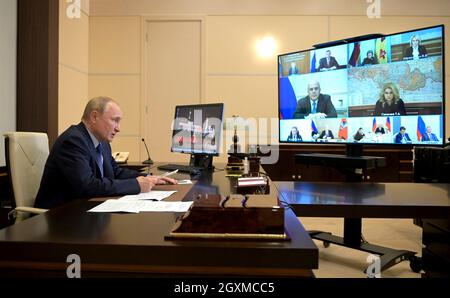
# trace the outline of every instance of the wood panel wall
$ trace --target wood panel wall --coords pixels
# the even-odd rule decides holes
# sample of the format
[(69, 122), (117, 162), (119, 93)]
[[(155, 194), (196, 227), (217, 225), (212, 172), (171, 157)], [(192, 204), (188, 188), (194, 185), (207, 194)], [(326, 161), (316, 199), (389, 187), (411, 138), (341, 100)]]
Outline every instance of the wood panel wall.
[(58, 134), (58, 78), (59, 4), (58, 0), (18, 0), (18, 7), (17, 74), (17, 131), (26, 131), (44, 132), (48, 134), (50, 143), (52, 145)]

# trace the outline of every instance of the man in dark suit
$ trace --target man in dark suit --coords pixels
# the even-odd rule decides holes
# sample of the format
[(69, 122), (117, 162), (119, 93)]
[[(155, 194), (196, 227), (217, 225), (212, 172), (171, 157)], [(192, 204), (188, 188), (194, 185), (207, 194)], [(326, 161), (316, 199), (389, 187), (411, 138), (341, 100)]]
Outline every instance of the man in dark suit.
[(294, 113), (293, 118), (300, 119), (310, 119), (317, 118), (321, 119), (326, 118), (337, 118), (337, 113), (329, 95), (323, 94), (320, 93), (320, 85), (318, 81), (313, 81), (308, 84), (308, 96), (302, 98), (298, 101), (296, 110)]
[(293, 63), (292, 61), (291, 66), (289, 70), (289, 75), (297, 74), (299, 73), (297, 65), (296, 65), (294, 61)]
[(122, 117), (121, 109), (115, 101), (106, 97), (98, 97), (90, 100), (86, 106), (81, 122), (77, 125), (73, 125), (60, 135), (53, 146), (46, 163), (39, 191), (34, 206), (41, 208), (53, 208), (78, 198), (87, 198), (103, 196), (112, 196), (134, 194), (150, 191), (155, 184), (176, 183), (174, 179), (148, 176), (136, 171), (118, 167), (111, 154), (111, 148), (109, 144), (120, 130), (120, 121)]
[(439, 141), (439, 140), (435, 134), (431, 132), (432, 130), (430, 126), (427, 126), (426, 130), (426, 134), (423, 135), (421, 141), (424, 142), (435, 142)]
[(400, 132), (396, 134), (395, 139), (395, 143), (399, 144), (403, 144), (410, 143), (412, 142), (409, 136), (406, 132), (406, 128), (402, 126), (400, 128)]
[(319, 64), (318, 71), (324, 71), (337, 69), (339, 66), (338, 62), (337, 61), (334, 57), (331, 56), (331, 52), (332, 51), (328, 50), (326, 52), (326, 57), (320, 59)]
[(334, 139), (334, 136), (331, 130), (328, 129), (328, 125), (325, 130), (323, 130), (319, 136), (319, 139)]

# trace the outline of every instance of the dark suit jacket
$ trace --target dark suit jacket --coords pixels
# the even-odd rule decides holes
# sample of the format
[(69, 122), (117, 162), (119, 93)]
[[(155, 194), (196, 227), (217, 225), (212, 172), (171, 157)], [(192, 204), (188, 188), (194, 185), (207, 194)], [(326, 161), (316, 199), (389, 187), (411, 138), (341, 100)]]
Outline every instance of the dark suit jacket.
[(320, 135), (319, 138), (319, 139), (323, 139), (329, 137), (332, 139), (334, 139), (334, 136), (331, 130), (330, 131), (329, 129), (327, 134), (326, 130), (323, 130)]
[(368, 57), (364, 58), (362, 64), (360, 65), (370, 65), (377, 64), (375, 57), (371, 58), (366, 58)]
[(378, 133), (385, 134), (385, 131), (383, 127), (377, 127), (375, 131), (375, 133)]
[(439, 141), (439, 140), (435, 134), (434, 133), (430, 133), (430, 138), (426, 132), (422, 137), (421, 141), (425, 142), (426, 141)]
[(296, 74), (300, 73), (299, 72), (297, 67), (293, 68), (290, 68), (289, 71), (289, 75)]
[(320, 59), (319, 64), (318, 70), (320, 71), (321, 70), (324, 68), (330, 68), (334, 66), (337, 68), (339, 67), (339, 65), (337, 61), (334, 57), (330, 57), (330, 63), (327, 63), (327, 58), (325, 57)]
[[(395, 143), (400, 144), (402, 144), (402, 138), (403, 138), (401, 134), (402, 133), (397, 133), (395, 137)], [(408, 134), (406, 132), (404, 135), (404, 139), (405, 138), (407, 142), (411, 142), (411, 140)]]
[[(412, 59), (413, 57), (413, 49), (412, 47), (408, 47), (405, 51), (403, 58), (404, 59)], [(419, 52), (419, 58), (423, 58), (427, 57), (427, 52), (425, 47), (421, 45), (420, 44), (418, 48)]]
[[(327, 118), (337, 118), (337, 113), (329, 95), (324, 94), (320, 94), (318, 98), (317, 108), (317, 112), (325, 113), (327, 116)], [(298, 101), (296, 110), (292, 118), (303, 119), (311, 113), (311, 109), (310, 98), (308, 95), (307, 97), (303, 98)]]
[(392, 105), (385, 104), (384, 108), (382, 104), (382, 103), (379, 99), (376, 103), (374, 112), (373, 116), (381, 116), (390, 115), (394, 116), (399, 115), (406, 115), (406, 110), (404, 102), (402, 99), (399, 99), (397, 103), (393, 103)]
[(53, 208), (78, 198), (88, 198), (102, 196), (113, 196), (131, 194), (136, 194), (140, 192), (140, 186), (135, 178), (143, 174), (136, 171), (118, 167), (111, 155), (111, 148), (109, 143), (102, 143), (103, 149), (103, 164), (104, 176), (102, 179), (100, 170), (96, 162), (96, 153), (94, 145), (90, 137), (84, 124), (73, 125), (59, 136), (52, 148), (46, 163), (39, 191), (34, 205), (39, 208)]
[[(287, 139), (288, 142), (294, 142), (294, 135), (293, 137), (292, 133), (290, 133)], [(301, 135), (299, 134), (298, 133), (297, 138), (295, 142), (301, 142), (303, 141)]]

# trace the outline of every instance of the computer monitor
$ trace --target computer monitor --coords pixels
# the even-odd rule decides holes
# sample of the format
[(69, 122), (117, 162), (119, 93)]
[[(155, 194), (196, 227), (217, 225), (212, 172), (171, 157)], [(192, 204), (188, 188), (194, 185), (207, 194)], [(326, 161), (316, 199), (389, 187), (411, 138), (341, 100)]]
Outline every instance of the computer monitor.
[(176, 106), (173, 124), (171, 151), (182, 153), (191, 154), (191, 165), (196, 166), (202, 166), (205, 158), (212, 162), (212, 156), (218, 156), (221, 150), (222, 128), (224, 103), (214, 103), (210, 104), (184, 105)]
[(445, 141), (445, 84), (444, 25), (435, 26), (387, 35), (380, 34), (358, 38), (352, 38), (306, 50), (278, 55), (279, 117), (279, 143), (297, 143), (394, 145), (407, 146), (415, 145), (442, 146)]

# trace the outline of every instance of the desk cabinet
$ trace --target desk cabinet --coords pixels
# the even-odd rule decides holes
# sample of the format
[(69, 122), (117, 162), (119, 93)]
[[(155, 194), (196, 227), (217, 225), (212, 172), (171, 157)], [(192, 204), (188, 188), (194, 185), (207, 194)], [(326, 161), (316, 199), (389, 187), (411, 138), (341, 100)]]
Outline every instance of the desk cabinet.
[[(321, 182), (325, 181), (334, 182), (344, 182), (345, 176), (336, 169), (320, 166), (296, 165), (294, 161), (294, 155), (298, 153), (346, 154), (344, 145), (329, 145), (303, 144), (301, 145), (280, 145), (278, 149), (274, 148), (279, 156), (278, 162), (274, 164), (263, 164), (264, 169), (274, 181), (302, 181)], [(412, 148), (365, 146), (363, 155), (385, 157), (387, 166), (369, 171), (365, 175), (364, 180), (375, 182), (412, 182), (413, 178), (413, 153)]]
[(423, 240), (422, 259), (423, 263), (424, 277), (431, 277), (450, 278), (450, 220), (446, 219), (423, 219)]

